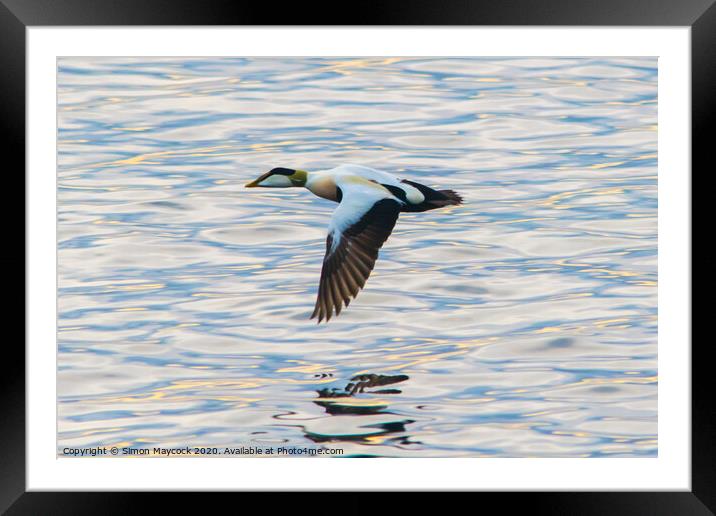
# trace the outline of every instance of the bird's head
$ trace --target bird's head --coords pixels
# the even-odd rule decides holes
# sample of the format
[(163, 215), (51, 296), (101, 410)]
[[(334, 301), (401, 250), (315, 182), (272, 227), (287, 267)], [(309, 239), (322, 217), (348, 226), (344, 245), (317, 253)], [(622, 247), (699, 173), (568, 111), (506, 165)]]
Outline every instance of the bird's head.
[(248, 188), (255, 187), (272, 187), (276, 188), (295, 187), (300, 187), (305, 186), (307, 178), (307, 171), (279, 167), (273, 169), (244, 186)]

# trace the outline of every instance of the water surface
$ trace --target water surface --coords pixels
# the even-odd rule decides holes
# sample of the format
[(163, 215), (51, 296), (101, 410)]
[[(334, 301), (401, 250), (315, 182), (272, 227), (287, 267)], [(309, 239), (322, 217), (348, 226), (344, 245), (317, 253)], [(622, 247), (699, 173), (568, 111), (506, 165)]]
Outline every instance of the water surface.
[[(656, 456), (657, 448), (657, 62), (651, 58), (61, 58), (58, 63), (58, 265), (59, 269), (58, 447), (121, 446), (144, 448), (181, 446), (335, 448), (345, 456), (434, 457), (563, 457)], [(316, 171), (344, 163), (363, 164), (463, 194), (465, 206), (414, 214), (402, 214), (365, 289), (340, 317), (320, 326), (311, 320), (332, 204), (301, 189), (244, 189), (242, 185), (275, 165)]]

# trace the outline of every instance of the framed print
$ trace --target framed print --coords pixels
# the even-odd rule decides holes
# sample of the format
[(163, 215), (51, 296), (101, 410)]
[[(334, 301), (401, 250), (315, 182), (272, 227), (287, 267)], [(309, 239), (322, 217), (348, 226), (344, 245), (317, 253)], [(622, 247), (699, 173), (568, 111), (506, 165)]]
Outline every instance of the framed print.
[(259, 7), (249, 15), (228, 4), (162, 3), (99, 5), (78, 1), (3, 4), (3, 105), (9, 151), (24, 164), (26, 196), (26, 349), (13, 358), (8, 377), (4, 506), (11, 513), (129, 513), (140, 503), (137, 491), (463, 491), (527, 502), (539, 513), (711, 514), (714, 502), (713, 420), (700, 345), (691, 345), (691, 168), (703, 166), (713, 86), (716, 9), (708, 3), (644, 5), (635, 1), (598, 5), (558, 1), (508, 7), (419, 4), (405, 9), (392, 2), (349, 19), (311, 21), (309, 10), (290, 20)]

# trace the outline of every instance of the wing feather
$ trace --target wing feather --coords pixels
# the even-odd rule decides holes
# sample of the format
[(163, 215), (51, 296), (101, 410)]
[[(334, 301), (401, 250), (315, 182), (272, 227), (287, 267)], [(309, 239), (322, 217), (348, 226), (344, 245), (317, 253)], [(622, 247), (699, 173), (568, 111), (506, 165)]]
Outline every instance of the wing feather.
[(353, 189), (350, 184), (340, 184), (343, 196), (339, 206), (334, 213), (326, 242), (326, 248), (316, 304), (311, 318), (317, 317), (319, 323), (323, 320), (329, 321), (334, 314), (339, 315), (343, 307), (348, 306), (352, 298), (356, 297), (365, 284), (374, 267), (380, 249), (391, 233), (397, 220), (402, 205), (386, 189), (372, 184), (368, 186), (361, 184)]

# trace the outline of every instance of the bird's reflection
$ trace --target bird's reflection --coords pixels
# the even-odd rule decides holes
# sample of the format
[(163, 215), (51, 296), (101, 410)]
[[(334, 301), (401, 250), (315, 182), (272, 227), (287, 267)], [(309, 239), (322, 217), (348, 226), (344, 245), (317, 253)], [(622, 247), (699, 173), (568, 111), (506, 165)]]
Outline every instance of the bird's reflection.
[[(326, 388), (316, 391), (321, 399), (315, 403), (326, 408), (327, 412), (332, 413), (331, 408), (343, 406), (337, 398), (351, 398), (358, 394), (366, 393), (366, 389), (391, 385), (405, 381), (410, 378), (406, 375), (386, 375), (365, 374), (352, 377), (349, 383), (343, 388)], [(394, 389), (380, 389), (368, 391), (368, 394), (401, 394), (402, 390)], [(378, 412), (375, 409), (372, 413)]]
[(395, 434), (404, 434), (407, 426), (415, 421), (389, 410), (390, 400), (384, 396), (400, 395), (403, 391), (394, 387), (383, 388), (407, 381), (409, 377), (405, 375), (362, 374), (352, 377), (344, 387), (323, 388), (316, 391), (319, 397), (314, 403), (323, 408), (332, 417), (328, 419), (323, 418), (310, 428), (304, 428), (306, 437), (315, 442), (342, 441), (349, 441), (367, 444), (382, 444), (389, 440), (394, 445), (402, 445), (417, 444), (410, 441), (409, 436)]

